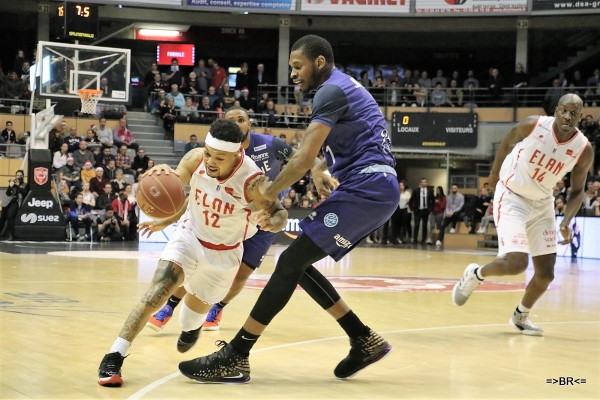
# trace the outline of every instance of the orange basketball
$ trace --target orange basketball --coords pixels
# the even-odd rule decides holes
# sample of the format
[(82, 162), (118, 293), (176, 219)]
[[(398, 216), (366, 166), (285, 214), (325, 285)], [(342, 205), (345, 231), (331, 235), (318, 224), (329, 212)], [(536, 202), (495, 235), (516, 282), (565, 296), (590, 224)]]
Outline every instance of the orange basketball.
[(159, 175), (149, 175), (142, 178), (139, 182), (136, 196), (137, 204), (144, 213), (152, 218), (159, 220), (167, 219), (175, 215), (181, 210), (185, 203), (186, 197), (184, 189), (178, 177), (172, 174), (168, 175), (163, 173)]

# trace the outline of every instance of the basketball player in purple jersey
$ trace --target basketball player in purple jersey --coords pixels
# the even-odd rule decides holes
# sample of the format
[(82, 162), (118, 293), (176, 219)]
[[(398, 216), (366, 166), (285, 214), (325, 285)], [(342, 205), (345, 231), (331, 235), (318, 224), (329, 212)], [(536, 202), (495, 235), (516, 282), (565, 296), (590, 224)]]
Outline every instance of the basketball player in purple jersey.
[[(290, 57), (291, 77), (304, 93), (315, 90), (311, 120), (300, 149), (291, 159), (269, 188), (265, 188), (263, 196), (275, 200), (279, 193), (302, 177), (313, 165), (314, 159), (322, 148), (331, 174), (341, 183), (318, 208), (300, 223), (303, 233), (281, 254), (274, 273), (262, 292), (243, 327), (230, 343), (211, 355), (180, 363), (179, 369), (186, 377), (208, 383), (244, 383), (250, 381), (249, 352), (266, 327), (290, 299), (297, 284), (302, 280), (304, 290), (336, 320), (349, 336), (351, 348), (347, 357), (340, 362), (334, 371), (336, 377), (342, 379), (350, 377), (362, 369), (384, 357), (392, 348), (383, 338), (362, 323), (341, 298), (328, 280), (310, 265), (328, 255), (338, 261), (365, 237), (391, 217), (399, 201), (399, 188), (385, 120), (372, 96), (354, 79), (335, 69), (332, 49), (326, 39), (309, 34), (298, 40), (292, 47)], [(317, 182), (321, 191), (332, 189), (330, 181)]]

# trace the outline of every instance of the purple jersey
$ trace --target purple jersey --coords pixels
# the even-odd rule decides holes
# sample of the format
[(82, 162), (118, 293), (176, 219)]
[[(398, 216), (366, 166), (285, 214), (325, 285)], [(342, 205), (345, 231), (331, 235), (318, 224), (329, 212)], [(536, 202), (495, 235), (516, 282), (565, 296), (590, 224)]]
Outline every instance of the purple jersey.
[[(273, 182), (281, 171), (284, 162), (292, 156), (293, 148), (287, 142), (273, 136), (252, 132), (250, 132), (250, 140), (249, 147), (245, 150), (245, 154), (251, 158), (255, 163), (265, 174)], [(279, 195), (281, 200), (282, 194)]]
[(368, 91), (354, 79), (334, 68), (330, 76), (317, 90), (314, 96), (312, 106), (311, 122), (318, 122), (329, 126), (331, 130), (323, 145), (323, 152), (326, 158), (329, 170), (339, 181), (344, 181), (348, 176), (359, 172), (370, 166), (379, 165), (394, 167), (395, 161), (390, 148), (390, 141), (387, 130), (387, 124), (376, 102)]

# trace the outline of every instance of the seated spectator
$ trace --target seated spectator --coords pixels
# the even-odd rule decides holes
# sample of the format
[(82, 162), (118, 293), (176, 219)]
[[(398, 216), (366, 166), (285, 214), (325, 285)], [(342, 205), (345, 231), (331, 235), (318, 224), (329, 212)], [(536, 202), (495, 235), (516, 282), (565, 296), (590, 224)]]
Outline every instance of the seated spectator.
[(161, 77), (161, 73), (156, 62), (152, 62), (154, 63), (151, 63), (151, 68), (146, 74), (144, 80), (144, 84), (145, 86), (149, 86), (154, 82), (156, 81), (156, 76)]
[(451, 227), (450, 232), (451, 234), (455, 233), (456, 224), (458, 223), (461, 211), (465, 203), (465, 199), (463, 194), (459, 193), (457, 185), (451, 185), (451, 193), (446, 198), (446, 206), (445, 215), (442, 221), (442, 225), (436, 242), (436, 246), (440, 246), (442, 245), (445, 233), (445, 229), (450, 225)]
[(98, 167), (104, 167), (108, 165), (108, 161), (112, 160), (116, 161), (116, 160), (115, 156), (111, 153), (111, 148), (109, 147), (103, 147), (102, 152), (95, 156), (95, 166)]
[[(62, 145), (64, 142), (62, 137), (61, 139), (60, 132), (56, 129), (52, 129), (49, 134), (49, 150), (50, 148), (52, 154), (56, 154), (55, 153), (60, 151)], [(4, 138), (0, 136), (0, 143), (4, 143)]]
[(122, 170), (125, 174), (135, 175), (135, 173), (132, 169), (132, 163), (131, 159), (127, 154), (127, 146), (122, 144), (119, 148), (119, 151), (115, 157), (116, 159), (116, 167)]
[(258, 98), (256, 109), (256, 113), (261, 114), (263, 114), (267, 108), (267, 105), (269, 101), (270, 101), (268, 92), (263, 92), (260, 98), (259, 100)]
[(304, 209), (308, 209), (311, 208), (310, 201), (308, 197), (307, 196), (303, 196), (299, 204), (298, 208)]
[(428, 74), (426, 71), (422, 71), (420, 75), (420, 77), (417, 81), (417, 84), (418, 82), (420, 88), (426, 89), (430, 89), (432, 86), (432, 82), (430, 78), (428, 78)]
[(372, 86), (372, 83), (370, 79), (369, 80), (368, 72), (365, 70), (364, 70), (360, 72), (360, 79), (359, 84), (360, 82), (362, 86), (368, 89), (369, 88)]
[(296, 194), (296, 191), (292, 188), (290, 188), (285, 198), (289, 198), (291, 202), (291, 207), (293, 208), (297, 208), (298, 206), (298, 198)]
[(127, 122), (123, 117), (119, 121), (119, 126), (113, 130), (113, 143), (119, 147), (124, 144), (129, 148), (133, 148), (136, 152), (140, 146), (136, 143), (136, 141), (131, 131), (127, 127)]
[(88, 144), (88, 149), (93, 152), (94, 148), (98, 147), (98, 148), (102, 146), (102, 144), (98, 138), (97, 137), (96, 132), (98, 128), (95, 126), (92, 128), (87, 130), (86, 133), (86, 138), (84, 139)]
[(220, 119), (224, 118), (225, 110), (224, 111), (223, 100), (221, 99), (217, 99), (213, 105), (213, 111), (215, 111), (215, 119)]
[(280, 117), (277, 114), (275, 109), (274, 102), (270, 99), (267, 103), (267, 107), (263, 113), (262, 120), (262, 121), (266, 123), (266, 126), (271, 127), (276, 127), (280, 121)]
[(240, 65), (240, 70), (236, 74), (236, 84), (234, 94), (235, 98), (240, 98), (242, 89), (251, 87), (251, 79), (248, 73), (248, 63), (244, 62)]
[(13, 123), (11, 121), (7, 121), (5, 129), (1, 132), (0, 137), (0, 143), (11, 143), (13, 144), (17, 142), (17, 138), (16, 133), (12, 128), (13, 127)]
[[(155, 163), (153, 159), (149, 159), (148, 162), (147, 169), (142, 172), (143, 173), (144, 173), (148, 170), (154, 167), (155, 165)], [(138, 186), (134, 186), (132, 189), (132, 191), (134, 194), (135, 197), (135, 190), (137, 187)], [(133, 184), (136, 185), (137, 185), (137, 181)]]
[(174, 136), (174, 126), (176, 121), (177, 115), (177, 111), (175, 107), (173, 98), (168, 98), (166, 104), (161, 107), (160, 115), (163, 120), (163, 127), (165, 131), (164, 140), (171, 140)]
[(203, 96), (202, 101), (199, 107), (199, 123), (204, 124), (211, 124), (214, 120), (215, 114), (212, 112), (213, 110), (210, 102), (210, 98), (207, 96)]
[(432, 106), (437, 107), (441, 107), (446, 106), (446, 94), (442, 87), (442, 83), (441, 82), (437, 82), (435, 87), (431, 92), (431, 102)]
[[(78, 193), (75, 198), (75, 202), (71, 203), (70, 211), (66, 219), (67, 224), (71, 223), (70, 224), (72, 230), (73, 229), (76, 235), (77, 241), (82, 241), (90, 239), (89, 233), (91, 232), (92, 219), (91, 217), (90, 210), (87, 205), (83, 203), (83, 193)], [(85, 228), (85, 234), (83, 235), (79, 234), (79, 228), (80, 224), (84, 224)]]
[(83, 203), (89, 207), (89, 211), (95, 208), (95, 197), (96, 197), (94, 193), (90, 191), (90, 183), (88, 182), (83, 182), (82, 185), (82, 189), (81, 193), (83, 196)]
[(453, 107), (463, 107), (463, 100), (464, 94), (463, 90), (457, 87), (457, 80), (453, 79), (450, 82), (450, 87), (446, 91), (446, 102), (448, 106)]
[(134, 158), (133, 162), (131, 166), (131, 169), (136, 172), (136, 176), (142, 173), (148, 169), (148, 163), (150, 159), (147, 155), (146, 156), (145, 150), (140, 148), (137, 153), (137, 154)]
[(211, 86), (208, 88), (207, 95), (209, 99), (210, 106), (213, 107), (213, 105), (220, 97), (216, 90), (214, 86)]
[(415, 83), (413, 93), (415, 100), (411, 105), (411, 106), (418, 107), (427, 107), (428, 101), (427, 99), (428, 95), (426, 89), (422, 88), (421, 87), (419, 83)]
[[(130, 233), (135, 232), (135, 225), (130, 224), (130, 213), (133, 209), (133, 205), (128, 201), (127, 195), (124, 190), (121, 190), (117, 198), (112, 201), (112, 207), (116, 215), (120, 217), (121, 221), (122, 231), (125, 238), (130, 238)], [(132, 232), (130, 232), (130, 227), (131, 229)]]
[(204, 145), (202, 142), (198, 142), (197, 137), (196, 135), (191, 135), (190, 138), (190, 142), (186, 144), (184, 150), (184, 154), (186, 154), (193, 149), (203, 147)]
[(241, 107), (245, 109), (250, 113), (254, 113), (253, 109), (255, 102), (254, 100), (250, 98), (250, 94), (248, 89), (244, 87), (241, 91), (241, 95), (239, 96), (238, 100), (240, 103), (240, 107)]
[(490, 197), (489, 204), (483, 217), (481, 220), (481, 225), (477, 232), (478, 233), (483, 233), (483, 234), (487, 233), (488, 226), (490, 223), (494, 223), (493, 210), (493, 198), (491, 198)]
[(151, 105), (154, 100), (159, 97), (158, 94), (162, 89), (163, 93), (167, 87), (166, 83), (162, 81), (161, 74), (159, 73), (154, 75), (151, 82), (146, 86), (145, 93), (148, 100), (148, 104)]
[(14, 179), (10, 179), (5, 193), (8, 200), (2, 204), (2, 210), (0, 214), (0, 240), (13, 240), (12, 236), (15, 218), (22, 203), (29, 191), (29, 185), (24, 182), (24, 172), (21, 170), (17, 170)]
[(24, 81), (20, 80), (16, 72), (12, 71), (13, 72), (9, 72), (7, 76), (0, 75), (0, 82), (4, 84), (5, 88), (4, 89), (6, 98), (13, 99), (22, 99), (24, 95), (26, 87)]
[(566, 206), (566, 201), (562, 196), (558, 196), (555, 200), (555, 215), (558, 216), (564, 216), (564, 210)]
[(185, 99), (182, 93), (180, 93), (178, 87), (180, 87), (176, 84), (172, 84), (171, 87), (171, 92), (166, 95), (167, 100), (168, 99), (173, 98), (174, 100), (174, 105), (176, 108), (180, 108), (184, 106), (185, 104)]
[(82, 140), (77, 134), (76, 128), (72, 126), (69, 130), (69, 136), (68, 136), (64, 139), (64, 143), (68, 143), (68, 153), (72, 153), (76, 152), (79, 148), (79, 144)]
[(463, 86), (464, 88), (468, 88), (470, 83), (471, 84), (472, 84), (473, 89), (475, 89), (479, 88), (480, 84), (479, 80), (475, 78), (475, 74), (474, 74), (473, 70), (469, 70), (467, 76), (468, 74), (467, 79), (463, 82)]
[(464, 107), (466, 107), (472, 109), (478, 107), (477, 102), (477, 93), (476, 88), (473, 82), (469, 82), (467, 88), (465, 91), (464, 102), (465, 100)]
[(235, 96), (234, 91), (230, 89), (229, 83), (225, 82), (222, 87), (221, 90), (220, 94), (221, 98), (223, 101), (223, 109), (226, 110), (232, 107), (233, 106), (236, 99)]
[(68, 150), (68, 144), (66, 143), (62, 143), (60, 150), (54, 153), (53, 160), (53, 165), (54, 171), (56, 171), (60, 169), (66, 165), (67, 163), (67, 158), (69, 157)]
[(151, 103), (150, 108), (150, 113), (153, 115), (160, 115), (161, 106), (162, 107), (166, 105), (166, 95), (164, 90), (160, 90), (156, 99)]
[(66, 165), (62, 167), (59, 171), (59, 179), (66, 182), (70, 189), (77, 188), (77, 189), (81, 188), (81, 182), (79, 169), (74, 166), (74, 159), (70, 155), (67, 159)]
[(117, 197), (112, 191), (112, 184), (109, 182), (104, 185), (103, 191), (97, 196), (96, 201), (96, 209), (100, 210), (104, 210), (108, 206), (112, 207), (112, 203)]
[(443, 70), (439, 69), (437, 71), (437, 75), (431, 81), (431, 83), (432, 87), (436, 87), (438, 83), (440, 83), (442, 88), (444, 88), (448, 87), (447, 80), (447, 79), (444, 75)]
[(78, 147), (80, 148), (71, 155), (74, 159), (74, 166), (81, 169), (85, 163), (89, 161), (90, 165), (95, 158), (93, 154), (87, 148), (87, 142), (83, 140), (78, 143)]
[(309, 105), (304, 105), (301, 110), (301, 111), (298, 112), (298, 123), (302, 126), (307, 126), (310, 120), (311, 113), (311, 109)]
[(113, 147), (113, 131), (106, 126), (106, 118), (102, 117), (99, 120), (99, 125), (96, 131), (97, 138), (103, 146), (108, 147)]
[(92, 162), (88, 160), (84, 163), (83, 168), (80, 172), (81, 180), (83, 186), (83, 183), (90, 183), (92, 179), (96, 177), (96, 173), (94, 169), (92, 169)]
[(116, 215), (111, 205), (104, 207), (105, 213), (104, 217), (98, 218), (97, 224), (98, 230), (96, 233), (96, 240), (103, 242), (108, 241), (124, 241), (123, 233), (121, 231), (121, 221), (120, 216)]
[(470, 218), (470, 224), (471, 228), (469, 234), (476, 234), (475, 228), (477, 223), (481, 221), (488, 208), (490, 204), (490, 197), (488, 192), (486, 188), (481, 188), (480, 193), (476, 201), (475, 208)]
[(600, 85), (600, 69), (595, 69), (592, 76), (587, 80), (587, 86), (590, 87), (594, 87), (598, 86), (599, 83)]
[(116, 169), (117, 171), (116, 164), (116, 160), (109, 160), (107, 165), (104, 169), (104, 175), (107, 179), (111, 180), (115, 179), (116, 175)]
[(67, 138), (65, 137), (69, 136), (69, 128), (67, 123), (65, 122), (67, 121), (62, 121), (59, 126), (59, 131), (62, 139)]
[(285, 209), (292, 209), (292, 199), (288, 197), (284, 197), (282, 200), (282, 204)]
[(277, 124), (279, 127), (292, 129), (296, 127), (297, 125), (297, 118), (293, 112), (292, 111), (292, 106), (289, 104), (287, 104), (284, 109), (284, 112), (282, 113), (280, 118)]
[(101, 167), (96, 167), (95, 170), (95, 177), (90, 180), (90, 191), (96, 196), (103, 192), (103, 189), (106, 183), (110, 183), (110, 180), (104, 177), (104, 169)]
[(123, 170), (119, 169), (117, 169), (115, 173), (115, 177), (116, 178), (111, 181), (112, 187), (112, 192), (114, 193), (118, 193), (125, 189), (125, 187), (127, 184), (123, 179)]
[(369, 89), (369, 91), (375, 100), (378, 104), (379, 105), (384, 105), (385, 93), (385, 85), (382, 77), (377, 77), (374, 82), (373, 87)]
[(184, 87), (181, 88), (181, 92), (185, 95), (193, 96), (195, 100), (196, 99), (200, 92), (199, 86), (199, 82), (198, 82), (196, 73), (195, 72), (191, 72), (187, 81)]
[(177, 122), (183, 122), (198, 123), (200, 119), (199, 118), (196, 106), (193, 105), (191, 97), (187, 97), (185, 104), (180, 110), (179, 115), (177, 118)]

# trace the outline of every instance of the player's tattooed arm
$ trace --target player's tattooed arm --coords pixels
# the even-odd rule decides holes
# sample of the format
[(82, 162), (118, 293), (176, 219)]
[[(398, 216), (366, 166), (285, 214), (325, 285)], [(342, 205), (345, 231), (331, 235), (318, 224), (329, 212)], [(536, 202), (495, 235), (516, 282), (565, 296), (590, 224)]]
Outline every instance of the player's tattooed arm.
[(176, 170), (183, 185), (185, 185), (189, 183), (192, 175), (195, 170), (202, 161), (203, 157), (204, 148), (197, 148), (188, 152), (182, 159), (178, 165), (177, 170)]
[(278, 199), (272, 200), (265, 198), (262, 193), (271, 183), (267, 177), (263, 175), (259, 175), (248, 182), (246, 186), (246, 194), (248, 199), (254, 202), (257, 207), (262, 210), (260, 214), (257, 222), (261, 229), (266, 231), (277, 232), (281, 230), (286, 226), (288, 214), (287, 212)]
[(126, 321), (119, 334), (120, 337), (130, 342), (134, 339), (144, 326), (151, 315), (167, 300), (169, 295), (183, 282), (184, 278), (183, 270), (176, 264), (172, 262), (164, 260), (160, 260), (151, 285), (141, 300), (131, 312)]

